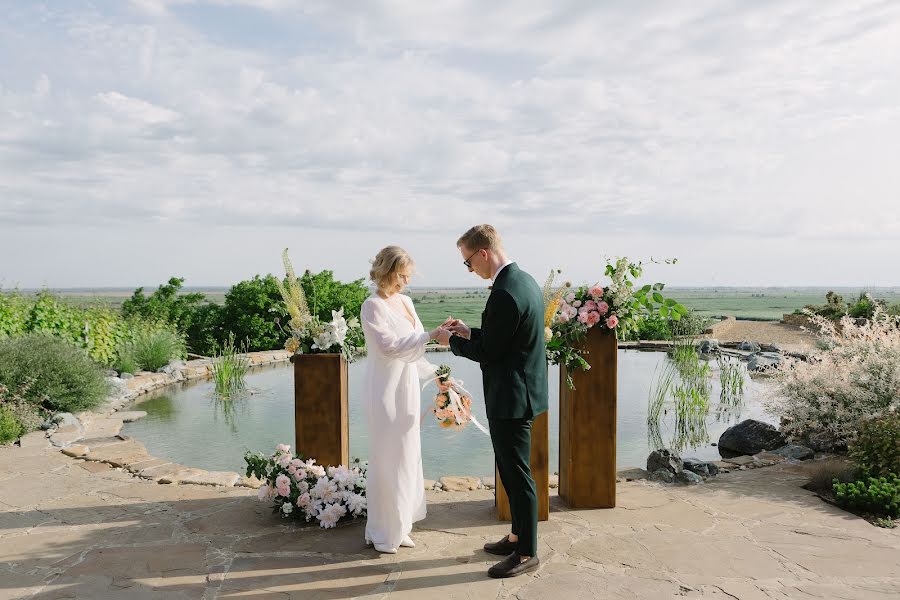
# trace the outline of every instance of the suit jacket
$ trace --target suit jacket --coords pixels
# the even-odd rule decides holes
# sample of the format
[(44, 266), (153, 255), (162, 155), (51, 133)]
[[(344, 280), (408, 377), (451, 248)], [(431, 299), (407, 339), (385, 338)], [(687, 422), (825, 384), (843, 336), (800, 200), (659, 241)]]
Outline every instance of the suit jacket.
[(482, 372), (487, 415), (489, 419), (508, 419), (531, 418), (546, 411), (548, 404), (548, 369), (545, 351), (543, 293), (535, 280), (512, 262), (497, 275), (483, 313), (481, 328), (473, 328), (469, 340), (456, 336), (450, 339), (451, 350), (455, 354), (480, 363)]

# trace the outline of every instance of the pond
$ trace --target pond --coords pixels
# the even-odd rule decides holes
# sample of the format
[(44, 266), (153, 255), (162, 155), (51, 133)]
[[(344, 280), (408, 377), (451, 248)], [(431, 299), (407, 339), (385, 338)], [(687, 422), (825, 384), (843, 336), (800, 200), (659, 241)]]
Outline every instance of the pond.
[[(246, 377), (250, 393), (240, 398), (226, 401), (214, 398), (211, 381), (201, 381), (178, 384), (142, 397), (131, 409), (147, 411), (146, 418), (125, 425), (123, 432), (141, 441), (152, 455), (190, 466), (213, 470), (244, 471), (243, 453), (248, 449), (271, 453), (278, 442), (294, 444), (293, 417), (293, 373), (291, 364), (281, 364), (256, 369)], [(669, 360), (666, 353), (619, 349), (617, 465), (621, 467), (644, 466), (651, 445), (683, 446), (683, 455), (709, 460), (720, 458), (716, 447), (711, 445), (728, 426), (748, 417), (773, 422), (762, 410), (762, 401), (772, 386), (764, 381), (747, 378), (742, 407), (722, 412), (715, 410), (720, 389), (717, 369), (713, 368), (710, 395), (712, 408), (707, 415), (685, 421), (676, 416), (676, 410), (668, 410), (659, 418), (658, 427), (647, 427), (648, 396), (655, 381)], [(422, 449), (425, 478), (436, 479), (444, 475), (492, 475), (493, 455), (489, 438), (472, 425), (458, 432), (441, 429), (433, 417), (426, 416), (422, 425)], [(365, 459), (373, 432), (367, 431), (360, 397), (366, 359), (361, 359), (349, 368), (350, 438), (350, 456)], [(479, 365), (447, 353), (429, 353), (429, 360), (435, 364), (446, 363), (474, 395), (473, 414), (486, 425)], [(550, 472), (558, 472), (558, 368), (550, 367)], [(423, 410), (431, 401), (435, 391), (432, 385), (423, 394)]]

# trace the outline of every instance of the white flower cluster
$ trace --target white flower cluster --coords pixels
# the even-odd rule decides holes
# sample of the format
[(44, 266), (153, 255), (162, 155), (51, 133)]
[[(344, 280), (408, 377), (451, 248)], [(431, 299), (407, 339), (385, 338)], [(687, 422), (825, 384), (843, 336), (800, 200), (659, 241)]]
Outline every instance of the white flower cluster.
[[(275, 453), (269, 459), (266, 467), (267, 481), (258, 491), (259, 500), (274, 500), (277, 510), (283, 516), (303, 517), (307, 522), (315, 518), (323, 528), (332, 528), (345, 516), (359, 517), (366, 515), (367, 503), (365, 495), (367, 463), (358, 463), (351, 468), (343, 465), (326, 468), (316, 463), (315, 459), (301, 460), (292, 456), (289, 445), (279, 444)], [(295, 515), (295, 508), (299, 510)]]

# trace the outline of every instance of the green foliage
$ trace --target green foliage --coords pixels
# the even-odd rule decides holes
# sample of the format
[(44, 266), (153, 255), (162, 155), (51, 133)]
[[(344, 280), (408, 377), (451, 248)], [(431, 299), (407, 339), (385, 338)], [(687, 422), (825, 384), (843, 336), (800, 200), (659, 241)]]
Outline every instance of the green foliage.
[(894, 474), (878, 477), (871, 477), (854, 482), (845, 483), (835, 480), (833, 484), (833, 491), (838, 505), (847, 509), (877, 516), (896, 518), (900, 516), (900, 477)]
[(4, 406), (0, 404), (0, 444), (5, 444), (16, 440), (25, 433), (24, 428), (12, 412)]
[(78, 340), (80, 332), (78, 323), (73, 309), (65, 305), (56, 297), (46, 290), (42, 290), (36, 296), (29, 310), (25, 324), (25, 331), (45, 333), (58, 336), (73, 341)]
[(185, 332), (190, 326), (196, 309), (205, 299), (205, 295), (201, 293), (192, 293), (180, 294), (184, 282), (184, 278), (171, 277), (167, 284), (160, 285), (157, 290), (148, 297), (144, 295), (143, 288), (137, 288), (131, 297), (122, 304), (122, 313), (127, 318), (138, 318), (155, 322), (164, 321), (174, 324), (181, 332)]
[(282, 299), (274, 276), (268, 275), (261, 277), (257, 274), (253, 279), (242, 281), (234, 285), (226, 295), (224, 305), (219, 313), (222, 333), (232, 333), (235, 339), (246, 341), (248, 351), (270, 350), (283, 347), (288, 335), (281, 327), (279, 323), (286, 322), (287, 315), (282, 306)]
[(186, 348), (183, 336), (174, 330), (164, 322), (153, 324), (145, 322), (135, 321), (138, 325), (131, 334), (129, 338), (121, 344), (118, 350), (118, 357), (117, 368), (123, 372), (131, 372), (135, 369), (139, 370), (156, 371), (173, 360), (185, 358), (186, 354)]
[(900, 474), (900, 414), (893, 412), (860, 423), (858, 434), (855, 440), (849, 444), (849, 453), (851, 458), (864, 474), (874, 476), (885, 476), (892, 473)]
[(34, 406), (42, 406), (52, 410), (75, 411), (91, 408), (104, 400), (108, 391), (108, 386), (100, 367), (88, 357), (85, 351), (57, 337), (45, 334), (33, 333), (22, 336), (0, 340), (0, 383), (11, 389), (20, 389), (33, 379), (23, 398)]
[(806, 305), (805, 309), (832, 321), (836, 321), (845, 315), (855, 318), (861, 318), (870, 319), (875, 313), (876, 307), (886, 308), (886, 300), (876, 299), (866, 292), (860, 292), (855, 302), (845, 302), (842, 296), (830, 290), (826, 295), (826, 303), (822, 305)]
[(313, 316), (317, 316), (324, 321), (329, 323), (332, 319), (332, 311), (336, 311), (343, 307), (345, 318), (359, 317), (362, 304), (369, 294), (368, 290), (362, 278), (345, 284), (333, 278), (333, 271), (325, 270), (315, 274), (307, 270), (299, 280), (306, 296), (310, 312)]
[(223, 399), (227, 399), (245, 388), (245, 376), (250, 367), (247, 360), (239, 355), (234, 344), (233, 334), (224, 345), (212, 364), (212, 372), (216, 395)]
[(0, 289), (0, 338), (19, 334), (24, 332), (28, 313), (28, 307), (29, 303), (16, 291), (10, 292), (4, 292)]
[(718, 361), (720, 373), (720, 404), (727, 406), (737, 406), (742, 403), (746, 376), (746, 369), (741, 361), (737, 359), (725, 356), (718, 356)]
[(219, 344), (219, 340), (228, 338), (222, 331), (223, 324), (222, 305), (213, 303), (197, 306), (190, 324), (185, 332), (188, 349), (195, 354), (206, 356), (214, 354)]

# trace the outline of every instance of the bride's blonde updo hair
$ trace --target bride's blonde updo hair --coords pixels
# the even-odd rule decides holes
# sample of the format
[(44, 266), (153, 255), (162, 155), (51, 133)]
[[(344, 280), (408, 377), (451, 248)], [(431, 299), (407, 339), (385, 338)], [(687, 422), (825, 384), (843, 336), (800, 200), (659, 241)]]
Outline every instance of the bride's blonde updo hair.
[(397, 281), (397, 272), (401, 269), (414, 266), (414, 262), (407, 252), (403, 249), (397, 246), (389, 246), (380, 250), (372, 262), (372, 267), (369, 274), (370, 279), (380, 289), (387, 289)]

